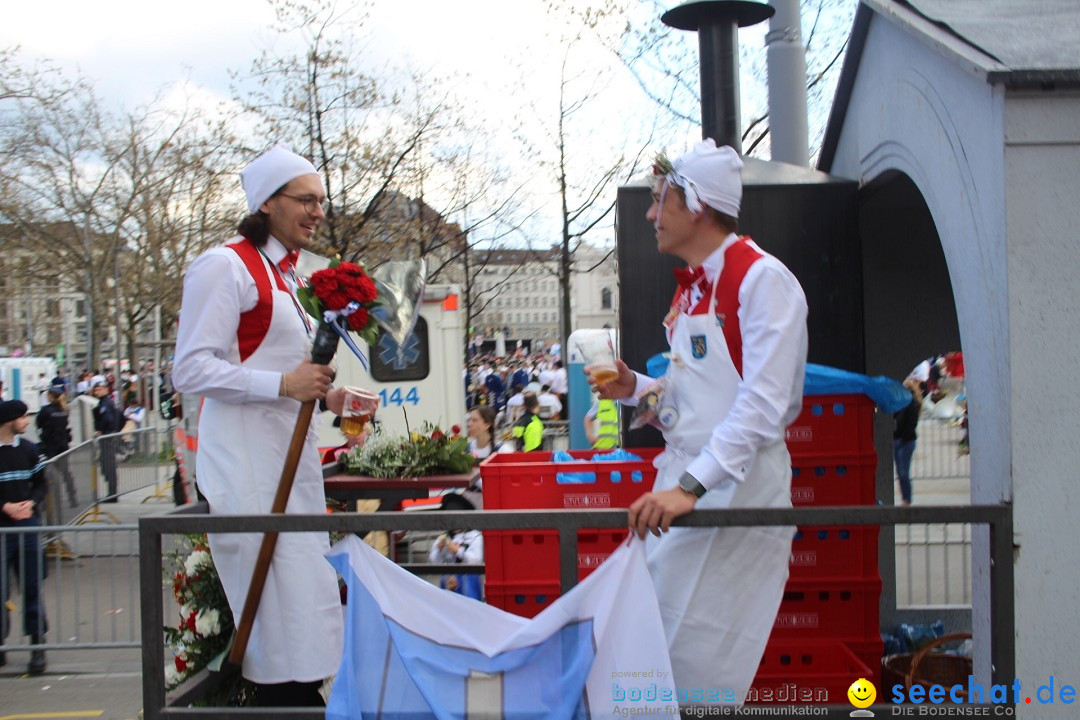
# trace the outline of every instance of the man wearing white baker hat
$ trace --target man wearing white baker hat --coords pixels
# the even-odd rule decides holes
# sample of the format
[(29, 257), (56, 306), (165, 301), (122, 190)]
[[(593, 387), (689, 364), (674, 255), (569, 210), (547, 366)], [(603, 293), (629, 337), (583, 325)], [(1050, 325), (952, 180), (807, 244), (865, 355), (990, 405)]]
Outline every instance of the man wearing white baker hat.
[[(186, 272), (172, 382), (178, 391), (203, 396), (196, 467), (197, 483), (213, 514), (262, 514), (270, 511), (301, 402), (323, 398), (340, 415), (343, 390), (331, 390), (331, 368), (311, 363), (309, 352), (314, 325), (296, 298), (295, 257), (310, 244), (324, 213), (325, 193), (320, 176), (310, 161), (279, 145), (254, 159), (240, 174), (249, 212), (239, 224), (240, 237), (197, 258)], [(336, 574), (322, 556), (329, 546), (327, 533), (281, 533), (243, 662), (243, 677), (257, 684), (256, 703), (265, 706), (322, 706), (321, 682), (336, 671), (342, 648), (343, 623)], [(240, 619), (261, 540), (260, 534), (210, 534), (211, 551), (236, 621)], [(287, 513), (325, 513), (321, 468), (314, 428), (309, 431), (287, 508)]]
[[(669, 528), (672, 520), (697, 508), (790, 507), (790, 460), (785, 443), (785, 428), (800, 412), (807, 349), (806, 304), (802, 289), (787, 268), (748, 238), (736, 235), (742, 195), (741, 159), (731, 147), (717, 147), (710, 138), (673, 163), (658, 159), (653, 201), (646, 217), (655, 226), (658, 249), (686, 261), (688, 268), (676, 270), (679, 287), (664, 323), (671, 350), (666, 392), (660, 397), (655, 420), (665, 435), (665, 452), (657, 458), (658, 475), (653, 490), (630, 505), (629, 527), (647, 540), (647, 555), (665, 628), (676, 686), (703, 688), (711, 701), (741, 704), (754, 677), (777, 614), (787, 578), (793, 528)], [(601, 396), (634, 405), (652, 379), (635, 373), (618, 360), (619, 378), (598, 388)]]

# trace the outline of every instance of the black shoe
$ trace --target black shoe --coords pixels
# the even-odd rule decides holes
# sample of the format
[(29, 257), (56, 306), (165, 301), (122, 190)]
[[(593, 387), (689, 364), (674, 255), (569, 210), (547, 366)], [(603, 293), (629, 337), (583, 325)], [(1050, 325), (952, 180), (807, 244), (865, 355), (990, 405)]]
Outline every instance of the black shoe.
[(6, 654), (4, 652), (0, 652), (0, 667), (5, 666), (7, 662), (6, 658)]
[(44, 650), (32, 650), (30, 662), (28, 670), (30, 675), (39, 675), (45, 672), (46, 668), (46, 659)]

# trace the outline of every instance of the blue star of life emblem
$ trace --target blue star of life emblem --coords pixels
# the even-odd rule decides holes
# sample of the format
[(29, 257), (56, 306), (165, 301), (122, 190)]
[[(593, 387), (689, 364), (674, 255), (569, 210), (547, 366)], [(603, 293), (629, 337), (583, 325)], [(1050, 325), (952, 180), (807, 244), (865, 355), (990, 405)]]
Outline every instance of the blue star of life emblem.
[(404, 344), (400, 346), (391, 338), (389, 334), (384, 333), (378, 343), (380, 361), (385, 365), (389, 366), (396, 370), (404, 370), (416, 363), (420, 356), (420, 342), (415, 333), (410, 333)]

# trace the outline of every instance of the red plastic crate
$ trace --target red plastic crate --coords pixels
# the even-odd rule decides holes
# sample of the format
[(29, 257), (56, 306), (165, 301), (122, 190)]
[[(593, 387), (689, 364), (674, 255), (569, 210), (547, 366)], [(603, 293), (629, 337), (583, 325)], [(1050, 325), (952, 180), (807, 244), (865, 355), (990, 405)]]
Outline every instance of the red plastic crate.
[(560, 585), (556, 583), (507, 583), (495, 582), (488, 579), (485, 584), (485, 595), (487, 603), (506, 611), (524, 617), (530, 618), (534, 617), (551, 604), (560, 594)]
[(879, 606), (882, 583), (880, 578), (855, 580), (847, 578), (788, 580), (771, 636), (774, 640), (798, 638), (838, 640), (861, 640), (880, 636), (880, 615)]
[(875, 479), (877, 460), (873, 453), (860, 455), (792, 458), (791, 499), (793, 506), (844, 506), (876, 504)]
[[(642, 461), (552, 463), (552, 453), (500, 453), (489, 457), (480, 465), (484, 488), (485, 509), (566, 509), (627, 507), (642, 494), (651, 490), (657, 474), (651, 460), (663, 450), (659, 448), (641, 448), (633, 451)], [(484, 531), (486, 572), (489, 580), (498, 583), (549, 583), (558, 587), (560, 578), (558, 533), (554, 530)], [(578, 534), (578, 577), (583, 579), (616, 549), (628, 531), (620, 529), (581, 529)], [(587, 483), (558, 483), (558, 473), (594, 473), (595, 481)], [(589, 461), (597, 451), (571, 451), (572, 457)]]
[(859, 678), (871, 679), (873, 672), (843, 642), (832, 640), (808, 641), (781, 641), (770, 639), (746, 699), (747, 704), (828, 704), (839, 705), (847, 701), (847, 689)]
[(870, 398), (862, 394), (806, 395), (803, 400), (803, 410), (786, 431), (786, 443), (793, 458), (808, 454), (821, 455), (843, 455), (874, 452), (873, 423), (875, 404)]
[[(507, 582), (554, 583), (557, 587), (560, 581), (558, 532), (553, 530), (515, 530), (511, 531), (484, 531), (486, 576), (495, 582)], [(625, 528), (607, 528), (603, 529), (581, 529), (578, 533), (578, 552), (577, 557), (578, 579), (582, 580), (612, 554), (626, 537), (628, 532)]]
[[(484, 505), (486, 509), (579, 509), (627, 507), (642, 494), (651, 490), (656, 476), (652, 461), (662, 448), (635, 448), (633, 452), (644, 459), (640, 461), (552, 463), (552, 453), (541, 452), (521, 453), (498, 453), (490, 456), (481, 463), (480, 467), (484, 490)], [(595, 483), (557, 483), (558, 473), (595, 473)], [(598, 452), (593, 450), (569, 452), (572, 457), (587, 460)]]
[(872, 676), (865, 676), (873, 682), (880, 695), (885, 692), (881, 685), (881, 678), (882, 662), (884, 654), (884, 644), (879, 633), (861, 640), (845, 639), (845, 644), (870, 670)]
[(853, 579), (870, 579), (879, 578), (878, 555), (878, 526), (799, 526), (792, 543), (791, 560), (789, 566), (789, 577), (793, 579), (812, 579), (818, 577), (849, 577)]

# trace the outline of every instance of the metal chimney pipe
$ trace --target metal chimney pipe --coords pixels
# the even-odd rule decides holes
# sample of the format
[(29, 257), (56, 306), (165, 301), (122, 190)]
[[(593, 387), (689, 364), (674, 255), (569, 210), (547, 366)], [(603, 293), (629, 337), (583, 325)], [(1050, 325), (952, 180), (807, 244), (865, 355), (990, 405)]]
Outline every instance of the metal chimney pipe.
[(741, 129), (738, 43), (737, 34), (738, 28), (755, 24), (770, 18), (776, 10), (768, 5), (748, 0), (707, 0), (687, 3), (664, 13), (660, 20), (667, 25), (678, 29), (698, 31), (702, 113), (702, 139), (712, 138), (720, 145), (729, 145), (741, 154)]
[(766, 36), (768, 75), (769, 114), (771, 159), (805, 167), (809, 166), (806, 73), (805, 51), (802, 44), (800, 6), (799, 0), (769, 0), (777, 13), (770, 19), (770, 30)]

